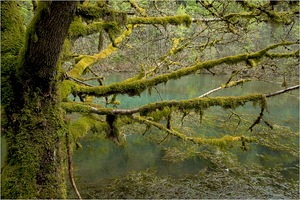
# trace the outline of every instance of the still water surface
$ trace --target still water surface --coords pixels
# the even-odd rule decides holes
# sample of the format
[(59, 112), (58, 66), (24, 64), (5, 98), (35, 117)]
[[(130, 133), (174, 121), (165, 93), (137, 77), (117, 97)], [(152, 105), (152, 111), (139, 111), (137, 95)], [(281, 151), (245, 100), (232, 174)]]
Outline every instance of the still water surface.
[[(75, 168), (75, 176), (83, 181), (91, 183), (96, 182), (101, 179), (120, 177), (133, 170), (142, 171), (149, 168), (156, 169), (159, 175), (170, 175), (175, 176), (196, 173), (207, 165), (207, 161), (202, 160), (197, 157), (180, 162), (172, 163), (166, 161), (162, 159), (164, 152), (162, 146), (145, 139), (142, 135), (135, 134), (131, 134), (129, 129), (126, 145), (121, 147), (114, 145), (111, 141), (104, 139), (92, 137), (88, 137), (80, 141), (84, 148), (74, 151), (73, 161)], [(177, 100), (197, 97), (212, 89), (216, 88), (227, 81), (228, 77), (197, 74), (160, 85), (156, 87), (157, 91), (153, 88), (151, 95), (147, 92), (143, 92), (139, 97), (131, 97), (119, 95), (117, 99), (122, 102), (119, 108), (133, 108), (163, 99), (164, 100), (169, 100), (173, 99)], [(299, 91), (293, 91), (282, 95), (268, 99), (268, 113), (265, 114), (265, 118), (274, 124), (287, 127), (293, 131), (299, 132)], [(255, 81), (246, 83), (242, 86), (225, 89), (210, 96), (232, 96), (253, 93), (267, 93), (276, 91), (282, 89), (279, 84), (275, 84), (266, 82)], [(273, 152), (263, 147), (255, 147), (246, 152), (238, 151), (237, 155), (244, 164), (257, 162), (257, 163), (270, 166), (281, 163), (274, 163), (274, 160), (262, 162), (258, 154), (263, 152), (274, 157), (278, 156), (277, 162), (287, 162), (291, 163), (297, 161), (287, 159), (285, 154), (275, 151)], [(106, 84), (126, 79), (126, 75), (115, 74), (107, 77), (108, 82)], [(244, 112), (258, 114), (260, 109), (248, 104), (245, 108), (238, 108)], [(221, 113), (226, 111), (220, 108), (212, 108), (213, 113)], [(225, 130), (215, 129), (211, 131), (212, 135), (216, 132)], [(103, 99), (98, 99), (95, 101), (103, 105)]]

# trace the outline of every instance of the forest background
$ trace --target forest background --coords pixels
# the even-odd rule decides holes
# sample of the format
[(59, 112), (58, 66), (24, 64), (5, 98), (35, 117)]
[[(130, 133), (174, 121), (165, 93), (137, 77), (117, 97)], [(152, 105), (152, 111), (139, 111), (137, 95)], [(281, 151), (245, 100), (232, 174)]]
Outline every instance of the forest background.
[[(299, 195), (296, 182), (283, 176), (284, 167), (269, 171), (259, 166), (242, 166), (228, 154), (230, 148), (237, 147), (242, 151), (246, 151), (252, 143), (261, 145), (269, 149), (286, 152), (291, 158), (293, 177), (297, 176), (296, 167), (299, 143), (297, 139), (299, 131), (273, 124), (265, 118), (268, 106), (268, 98), (282, 98), (281, 94), (299, 88), (299, 1), (148, 1), (144, 0), (136, 1), (123, 1), (45, 2), (25, 1), (13, 1), (1, 2), (1, 13), (2, 119), (2, 132), (7, 144), (7, 155), (2, 168), (2, 198), (57, 198), (66, 197), (66, 173), (67, 163), (71, 182), (78, 197), (80, 196), (73, 177), (71, 153), (73, 149), (80, 146), (81, 139), (92, 134), (107, 138), (119, 146), (126, 145), (126, 135), (124, 130), (136, 128), (136, 134), (144, 134), (148, 139), (158, 143), (172, 142), (174, 146), (167, 149), (165, 158), (172, 162), (194, 156), (199, 156), (213, 163), (214, 169), (224, 168), (224, 163), (234, 169), (232, 176), (223, 179), (211, 178), (212, 174), (219, 171), (203, 172), (202, 179), (227, 181), (240, 176), (242, 181), (248, 180), (251, 175), (245, 175), (253, 169), (260, 177), (263, 173), (267, 174), (254, 193), (249, 193), (250, 197), (262, 195), (273, 197), (278, 194), (293, 198)], [(128, 98), (141, 95), (146, 90), (149, 94), (161, 92), (155, 86), (190, 75), (206, 73), (216, 76), (226, 75), (228, 80), (214, 90), (208, 90), (206, 94), (198, 94), (192, 98), (179, 100), (165, 100), (161, 98), (136, 108), (124, 108), (118, 98), (124, 95)], [(282, 85), (282, 91), (272, 91), (262, 94), (250, 94), (238, 96), (209, 96), (215, 92), (257, 80)], [(225, 132), (218, 135), (210, 136), (197, 132), (198, 127), (208, 122), (205, 117), (215, 113), (208, 108), (216, 106), (224, 108), (230, 123)], [(120, 192), (126, 183), (126, 179), (93, 194), (102, 197), (109, 195), (114, 198), (141, 198), (154, 193), (147, 187), (141, 189), (132, 184), (127, 194)], [(236, 112), (237, 107), (248, 105), (251, 101), (256, 108), (256, 114), (250, 117)], [(126, 72), (125, 79), (113, 84), (105, 78), (114, 72)], [(274, 181), (281, 186), (276, 189), (266, 189), (266, 185)], [(236, 188), (232, 186), (230, 193), (222, 192), (227, 197), (237, 197), (232, 193)], [(213, 190), (220, 189), (215, 181), (211, 186), (206, 186)], [(163, 192), (155, 195), (168, 194), (167, 198), (172, 198), (173, 192)], [(191, 198), (195, 196), (180, 194), (184, 198)], [(202, 190), (204, 198), (214, 194), (206, 194)], [(153, 128), (156, 135), (148, 134)], [(251, 187), (244, 182), (248, 192)], [(130, 176), (138, 179), (137, 173)], [(225, 174), (216, 173), (219, 178)], [(143, 184), (143, 178), (136, 183)], [(194, 130), (188, 128), (196, 125)], [(192, 88), (189, 84), (183, 87)], [(157, 185), (160, 180), (155, 179)]]

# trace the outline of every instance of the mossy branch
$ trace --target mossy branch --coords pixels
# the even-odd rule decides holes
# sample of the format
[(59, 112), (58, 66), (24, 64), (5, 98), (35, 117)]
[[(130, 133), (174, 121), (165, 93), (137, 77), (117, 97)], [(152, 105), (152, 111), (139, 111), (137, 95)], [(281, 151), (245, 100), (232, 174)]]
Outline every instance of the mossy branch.
[(132, 25), (139, 24), (157, 24), (165, 26), (169, 24), (172, 25), (182, 25), (189, 26), (192, 22), (192, 18), (188, 15), (176, 15), (178, 16), (174, 16), (156, 17), (139, 17), (129, 18), (127, 21), (128, 24), (134, 24)]
[(134, 0), (128, 0), (128, 1), (133, 8), (135, 8), (135, 10), (136, 10), (144, 17), (148, 16), (146, 14), (146, 13), (145, 9), (141, 8)]
[(115, 45), (110, 44), (107, 48), (97, 54), (95, 54), (92, 56), (84, 56), (82, 55), (78, 57), (77, 62), (73, 69), (72, 69), (67, 73), (71, 76), (75, 78), (80, 76), (86, 68), (100, 60), (105, 58), (107, 57), (117, 50), (117, 46), (127, 37), (131, 34), (133, 27), (132, 25), (128, 25), (126, 30), (118, 37), (115, 39), (114, 44)]
[(104, 21), (100, 22), (95, 22), (88, 24), (84, 25), (81, 19), (82, 18), (77, 17), (71, 24), (69, 29), (69, 33), (68, 34), (69, 38), (74, 39), (85, 36), (93, 34), (99, 32), (100, 30), (107, 29), (111, 29), (115, 30), (120, 28), (119, 27), (118, 23), (113, 21), (109, 22)]
[(227, 135), (222, 137), (223, 138), (215, 138), (211, 139), (199, 137), (190, 137), (173, 129), (169, 129), (165, 126), (162, 124), (152, 121), (140, 116), (133, 116), (133, 119), (139, 123), (154, 126), (159, 129), (171, 135), (184, 141), (190, 141), (196, 144), (200, 145), (205, 144), (214, 145), (223, 148), (229, 146), (230, 143), (238, 141), (247, 142), (255, 142), (257, 139), (254, 137), (235, 136), (231, 136)]
[(120, 19), (124, 21), (126, 21), (126, 17), (127, 13), (126, 13), (109, 8), (106, 4), (106, 6), (98, 6), (90, 4), (84, 4), (80, 6), (79, 6), (76, 12), (77, 15), (82, 17), (88, 20), (95, 20), (100, 18), (105, 19), (108, 17), (109, 17), (113, 20), (120, 22)]
[(289, 58), (293, 57), (295, 58), (299, 58), (300, 54), (299, 55), (299, 50), (296, 51), (291, 53), (266, 53), (266, 57), (273, 59), (280, 58)]
[[(256, 52), (248, 54), (240, 54), (233, 56), (229, 56), (222, 58), (201, 62), (197, 62), (193, 65), (185, 68), (180, 69), (176, 71), (165, 74), (159, 75), (150, 79), (144, 79), (131, 82), (127, 83), (114, 83), (110, 85), (106, 86), (90, 87), (84, 87), (74, 88), (80, 90), (76, 92), (81, 92), (90, 95), (98, 96), (98, 97), (111, 95), (114, 94), (127, 94), (131, 96), (139, 95), (140, 94), (147, 89), (162, 83), (165, 83), (173, 79), (178, 79), (184, 76), (192, 74), (201, 69), (209, 69), (222, 64), (236, 64), (242, 62), (246, 62), (249, 60), (260, 60), (270, 50), (280, 46), (296, 44), (293, 42), (280, 42), (282, 43), (275, 44)], [(78, 68), (74, 67), (76, 68), (72, 71), (78, 70), (74, 75), (74, 76), (79, 73), (79, 70), (82, 71), (85, 69), (85, 65), (79, 65), (78, 63)]]
[(169, 101), (162, 101), (154, 103), (150, 103), (144, 106), (138, 108), (128, 109), (120, 109), (104, 108), (96, 104), (87, 104), (75, 102), (62, 102), (62, 107), (68, 112), (90, 113), (94, 113), (100, 115), (132, 115), (136, 113), (140, 113), (146, 115), (152, 112), (157, 110), (161, 110), (167, 107), (185, 111), (190, 110), (197, 110), (201, 109), (204, 110), (210, 107), (214, 106), (218, 106), (222, 107), (226, 109), (240, 107), (238, 106), (243, 106), (248, 102), (252, 102), (255, 104), (259, 103), (262, 107), (266, 107), (266, 100), (264, 94), (250, 94), (252, 95), (226, 97), (196, 98), (188, 100), (184, 100), (176, 101), (175, 100)]
[(136, 113), (150, 113), (154, 111), (161, 110), (167, 107), (172, 108), (172, 107), (186, 112), (189, 110), (206, 109), (212, 106), (220, 106), (224, 108), (234, 108), (245, 105), (248, 102), (252, 102), (255, 104), (259, 103), (262, 107), (266, 107), (266, 98), (275, 96), (294, 90), (299, 89), (300, 85), (296, 85), (283, 90), (280, 90), (273, 93), (265, 94), (253, 94), (244, 96), (230, 97), (211, 97), (209, 98), (200, 96), (200, 97), (188, 100), (176, 101), (163, 101), (149, 104), (138, 108), (128, 109), (120, 109), (104, 108), (97, 104), (76, 102), (62, 102), (61, 105), (66, 111), (70, 113), (74, 112), (83, 113), (94, 113), (100, 115), (132, 115)]
[(75, 121), (70, 122), (69, 126), (69, 130), (70, 136), (72, 139), (72, 141), (76, 141), (79, 138), (83, 137), (92, 129), (96, 130), (99, 132), (102, 130), (106, 130), (107, 128), (105, 123), (101, 122), (97, 116), (90, 113), (86, 114), (85, 114), (77, 120)]

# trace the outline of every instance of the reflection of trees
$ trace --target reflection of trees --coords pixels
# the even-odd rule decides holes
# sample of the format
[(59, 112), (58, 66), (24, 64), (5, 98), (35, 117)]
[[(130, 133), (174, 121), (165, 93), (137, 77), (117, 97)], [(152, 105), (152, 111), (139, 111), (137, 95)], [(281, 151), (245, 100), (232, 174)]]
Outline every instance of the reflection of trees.
[[(297, 74), (298, 70), (289, 70), (296, 63), (299, 56), (297, 31), (298, 25), (298, 4), (290, 1), (281, 1), (277, 3), (263, 2), (255, 4), (247, 1), (192, 1), (152, 2), (128, 0), (130, 1), (95, 1), (73, 2), (51, 1), (39, 2), (31, 22), (24, 28), (19, 7), (25, 8), (29, 3), (19, 3), (12, 1), (2, 2), (1, 9), (1, 64), (3, 69), (2, 106), (3, 132), (8, 144), (8, 155), (2, 172), (2, 198), (66, 198), (64, 171), (67, 148), (69, 156), (69, 172), (72, 180), (71, 145), (91, 131), (107, 133), (107, 137), (120, 145), (119, 128), (127, 124), (144, 123), (148, 129), (155, 127), (172, 136), (186, 142), (191, 141), (196, 144), (208, 144), (212, 146), (224, 147), (233, 142), (241, 143), (243, 147), (258, 139), (248, 134), (225, 135), (219, 138), (210, 138), (188, 135), (177, 130), (172, 115), (175, 111), (185, 116), (193, 112), (201, 117), (209, 107), (217, 106), (227, 109), (234, 109), (251, 102), (262, 108), (250, 129), (264, 120), (263, 116), (267, 103), (265, 94), (254, 94), (232, 97), (207, 97), (173, 101), (161, 101), (130, 109), (118, 109), (118, 95), (139, 96), (143, 91), (153, 92), (155, 86), (200, 72), (218, 74), (220, 70), (232, 75), (221, 89), (234, 86), (238, 82), (244, 82), (249, 79), (237, 80), (243, 70), (248, 78), (262, 78), (256, 72), (248, 73), (248, 71), (259, 68), (263, 70), (268, 69), (286, 77)], [(94, 67), (98, 65), (107, 69), (114, 67), (114, 60), (121, 70), (123, 65), (134, 70), (136, 75), (120, 82), (105, 85), (105, 77), (98, 74), (100, 70), (94, 71)], [(77, 120), (73, 121), (68, 118), (69, 113), (79, 113), (83, 115)], [(104, 98), (104, 105), (93, 103), (93, 97)], [(70, 94), (80, 98), (80, 103), (68, 100)], [(92, 79), (98, 80), (99, 86), (83, 83)], [(263, 33), (270, 31), (275, 37), (271, 39)], [(65, 62), (67, 66), (67, 73), (63, 67)], [(79, 52), (78, 48), (89, 48)], [(112, 104), (114, 108), (107, 108), (108, 104)], [(276, 26), (285, 27), (278, 30)], [(107, 59), (113, 55), (112, 60)], [(99, 40), (96, 44), (95, 37)]]

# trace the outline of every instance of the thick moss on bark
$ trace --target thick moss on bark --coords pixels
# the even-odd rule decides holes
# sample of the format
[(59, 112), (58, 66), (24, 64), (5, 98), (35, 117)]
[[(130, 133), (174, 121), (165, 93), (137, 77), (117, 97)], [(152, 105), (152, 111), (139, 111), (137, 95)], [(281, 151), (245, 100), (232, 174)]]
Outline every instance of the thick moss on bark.
[(84, 25), (81, 19), (82, 18), (77, 17), (72, 23), (69, 30), (69, 37), (72, 38), (76, 39), (76, 38), (89, 35), (95, 33), (99, 32), (101, 30), (106, 29), (115, 30), (119, 30), (118, 23), (113, 21), (111, 22), (96, 22), (86, 25)]
[[(23, 39), (24, 29), (23, 24), (19, 22), (23, 20), (21, 20), (21, 16), (14, 13), (18, 13), (18, 9), (19, 9), (16, 2), (10, 1), (4, 1), (2, 2), (1, 3), (1, 33), (2, 31), (1, 38), (1, 53), (3, 54), (8, 53), (13, 55), (17, 55), (20, 49), (23, 45), (24, 37)], [(14, 24), (13, 26), (11, 25)], [(9, 34), (4, 34), (7, 33)]]
[[(18, 42), (23, 40), (19, 34), (13, 32), (23, 25), (18, 13), (17, 3), (9, 1), (1, 5), (5, 12), (11, 11), (10, 15), (2, 15), (1, 24), (9, 23), (9, 28), (1, 28), (2, 37), (1, 41), (10, 36), (16, 40), (12, 48), (3, 48), (6, 52), (0, 56), (5, 62), (5, 73), (1, 74), (5, 81), (5, 96), (2, 113), (2, 134), (5, 138), (7, 143), (7, 155), (1, 173), (1, 197), (7, 199), (58, 198), (66, 198), (65, 165), (65, 134), (67, 130), (64, 125), (63, 115), (59, 105), (60, 99), (57, 93), (56, 85), (57, 63), (61, 49), (76, 7), (77, 2), (39, 2), (36, 14), (28, 27), (26, 32), (24, 48), (20, 51), (20, 44)], [(18, 55), (13, 58), (12, 55)]]
[(6, 161), (2, 169), (2, 192), (1, 194), (2, 198), (14, 199), (19, 198), (25, 199), (38, 198), (66, 198), (65, 162), (65, 153), (63, 137), (66, 131), (63, 127), (63, 119), (61, 118), (62, 114), (56, 104), (51, 99), (39, 98), (34, 99), (30, 97), (25, 107), (18, 113), (14, 114), (15, 122), (7, 122), (4, 118), (3, 127), (9, 127), (3, 135), (6, 139), (7, 145), (7, 154)]

